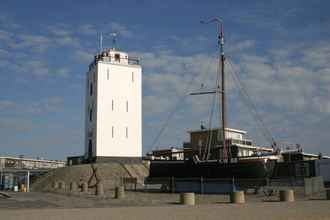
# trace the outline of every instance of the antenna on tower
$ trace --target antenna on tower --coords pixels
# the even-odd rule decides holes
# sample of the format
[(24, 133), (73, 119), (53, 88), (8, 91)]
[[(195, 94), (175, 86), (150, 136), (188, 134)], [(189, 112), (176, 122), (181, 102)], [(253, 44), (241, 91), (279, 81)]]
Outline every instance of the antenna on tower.
[(100, 54), (103, 50), (103, 35), (101, 31), (100, 35), (100, 39), (98, 40), (100, 40), (99, 45), (100, 43), (99, 47), (100, 45)]
[(117, 38), (116, 40), (117, 36), (117, 34), (118, 33), (115, 32), (111, 33), (112, 41), (112, 49), (115, 50), (116, 48), (116, 42)]

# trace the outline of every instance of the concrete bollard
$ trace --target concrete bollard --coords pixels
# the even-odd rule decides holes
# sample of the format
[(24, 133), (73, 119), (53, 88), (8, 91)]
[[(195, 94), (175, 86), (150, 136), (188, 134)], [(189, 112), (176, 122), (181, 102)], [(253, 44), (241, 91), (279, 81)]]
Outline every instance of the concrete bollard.
[(95, 194), (98, 196), (104, 196), (104, 190), (103, 185), (100, 181), (96, 186), (96, 190)]
[(81, 192), (86, 193), (88, 193), (88, 183), (87, 182), (83, 182), (81, 186)]
[(65, 182), (63, 181), (59, 181), (59, 189), (61, 190), (65, 190), (66, 186), (65, 187)]
[(76, 182), (71, 182), (70, 185), (70, 191), (72, 192), (76, 192), (78, 187), (77, 186)]
[(245, 198), (244, 191), (233, 191), (235, 192), (231, 192), (230, 197), (230, 202), (233, 203), (237, 203), (241, 204), (245, 203)]
[(52, 185), (53, 190), (54, 189), (58, 189), (59, 187), (59, 185), (58, 181), (54, 181)]
[(326, 192), (326, 199), (329, 200), (330, 200), (330, 189), (327, 189)]
[(124, 186), (118, 186), (120, 187), (116, 187), (115, 190), (115, 198), (117, 199), (121, 199), (125, 197), (125, 191)]
[(180, 196), (180, 200), (181, 204), (186, 205), (191, 205), (191, 206), (195, 205), (195, 194), (191, 192), (189, 193), (181, 193)]
[(287, 202), (294, 202), (295, 200), (294, 195), (294, 191), (292, 190), (280, 190), (280, 201)]

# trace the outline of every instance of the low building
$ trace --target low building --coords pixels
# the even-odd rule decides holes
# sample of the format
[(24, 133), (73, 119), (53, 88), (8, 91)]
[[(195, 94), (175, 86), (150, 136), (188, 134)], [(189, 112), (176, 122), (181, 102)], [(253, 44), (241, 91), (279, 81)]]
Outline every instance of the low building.
[(184, 150), (182, 149), (172, 147), (168, 149), (165, 149), (155, 150), (147, 153), (147, 159), (154, 160), (183, 160), (184, 158)]
[(54, 160), (36, 159), (20, 157), (8, 157), (4, 156), (6, 157), (0, 157), (0, 168), (3, 169), (29, 169), (27, 170), (36, 169), (51, 169), (63, 167), (65, 166), (65, 161)]
[[(190, 135), (190, 143), (184, 143), (184, 148), (187, 153), (184, 158), (189, 158), (194, 154), (201, 158), (208, 152), (206, 152), (209, 148), (209, 159), (223, 158), (223, 140), (222, 133), (220, 128), (213, 129), (205, 129), (195, 130), (189, 131)], [(225, 128), (226, 142), (228, 147), (231, 158), (244, 157), (266, 153), (274, 152), (272, 148), (257, 146), (253, 144), (252, 140), (245, 138), (247, 132), (242, 130), (235, 129), (229, 128)]]

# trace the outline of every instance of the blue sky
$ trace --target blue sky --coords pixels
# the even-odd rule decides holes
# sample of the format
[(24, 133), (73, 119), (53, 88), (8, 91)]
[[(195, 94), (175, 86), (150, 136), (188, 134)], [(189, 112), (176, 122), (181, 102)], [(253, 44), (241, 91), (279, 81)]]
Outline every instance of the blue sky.
[[(329, 141), (330, 119), (330, 19), (328, 11), (330, 4), (325, 1), (288, 0), (284, 1), (103, 1), (13, 1), (1, 0), (0, 8), (0, 155), (22, 155), (55, 159), (63, 159), (69, 155), (78, 155), (83, 152), (84, 106), (85, 73), (93, 55), (98, 51), (98, 33), (118, 32), (118, 44), (121, 49), (141, 58), (143, 70), (143, 140), (144, 152), (151, 150), (151, 144), (168, 115), (184, 94), (200, 87), (202, 83), (207, 87), (214, 86), (217, 48), (216, 41), (216, 25), (199, 25), (201, 19), (220, 15), (225, 22), (226, 54), (256, 105), (259, 113), (276, 140), (287, 143), (298, 143), (308, 152), (323, 152), (330, 155)], [(178, 111), (169, 122), (163, 134), (157, 142), (157, 147), (181, 146), (183, 141), (187, 140), (187, 130), (199, 128), (200, 121), (207, 121), (210, 97), (197, 98), (187, 97), (179, 106)], [(228, 67), (229, 127), (245, 129), (258, 145), (268, 144), (238, 93)], [(104, 43), (106, 48), (111, 45), (111, 38), (105, 37)], [(191, 81), (190, 88), (185, 89)]]

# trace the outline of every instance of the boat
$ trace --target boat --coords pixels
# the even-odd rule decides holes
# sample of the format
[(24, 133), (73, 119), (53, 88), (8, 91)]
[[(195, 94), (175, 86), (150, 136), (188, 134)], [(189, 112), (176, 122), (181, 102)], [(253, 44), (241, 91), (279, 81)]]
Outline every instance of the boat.
[[(226, 179), (265, 179), (271, 174), (274, 167), (274, 160), (278, 158), (273, 156), (274, 148), (268, 148), (268, 152), (273, 154), (267, 156), (257, 155), (252, 156), (251, 154), (241, 158), (236, 155), (235, 147), (244, 145), (253, 148), (245, 139), (237, 140), (245, 143), (231, 144), (232, 139), (225, 138), (235, 129), (230, 129), (226, 127), (226, 102), (225, 79), (225, 71), (224, 34), (223, 23), (221, 19), (216, 17), (204, 23), (218, 22), (220, 32), (218, 37), (218, 41), (220, 52), (218, 68), (222, 71), (217, 71), (217, 76), (216, 89), (212, 91), (190, 93), (193, 95), (198, 95), (213, 94), (219, 97), (218, 101), (221, 103), (220, 119), (221, 123), (219, 129), (205, 129), (202, 125), (200, 131), (192, 131), (191, 134), (195, 134), (199, 132), (200, 134), (207, 133), (204, 142), (205, 147), (199, 151), (192, 149), (192, 156), (183, 160), (150, 160), (150, 171), (147, 182), (161, 178), (183, 178)], [(186, 152), (188, 152), (189, 147), (186, 147)]]
[[(204, 23), (218, 22), (219, 26), (219, 32), (218, 40), (220, 56), (219, 57), (217, 77), (215, 90), (189, 93), (192, 95), (201, 95), (214, 94), (221, 105), (219, 117), (221, 125), (217, 128), (207, 128), (202, 124), (200, 130), (189, 131), (190, 135), (190, 142), (184, 144), (184, 150), (168, 151), (162, 150), (158, 158), (150, 160), (150, 170), (145, 182), (150, 184), (155, 183), (160, 183), (174, 191), (186, 191), (203, 192), (207, 191), (211, 193), (226, 192), (233, 190), (233, 186), (243, 189), (251, 188), (258, 188), (267, 184), (270, 179), (279, 178), (303, 178), (315, 175), (314, 171), (315, 166), (313, 161), (303, 159), (312, 156), (303, 153), (299, 145), (296, 145), (297, 149), (291, 152), (281, 150), (277, 143), (269, 131), (264, 131), (268, 136), (270, 140), (270, 147), (262, 147), (253, 145), (251, 140), (244, 138), (246, 132), (241, 130), (226, 127), (227, 121), (226, 114), (225, 65), (224, 40), (223, 21), (216, 17)], [(184, 154), (181, 160), (174, 159), (170, 157), (164, 160), (164, 155), (169, 153), (178, 154)]]

